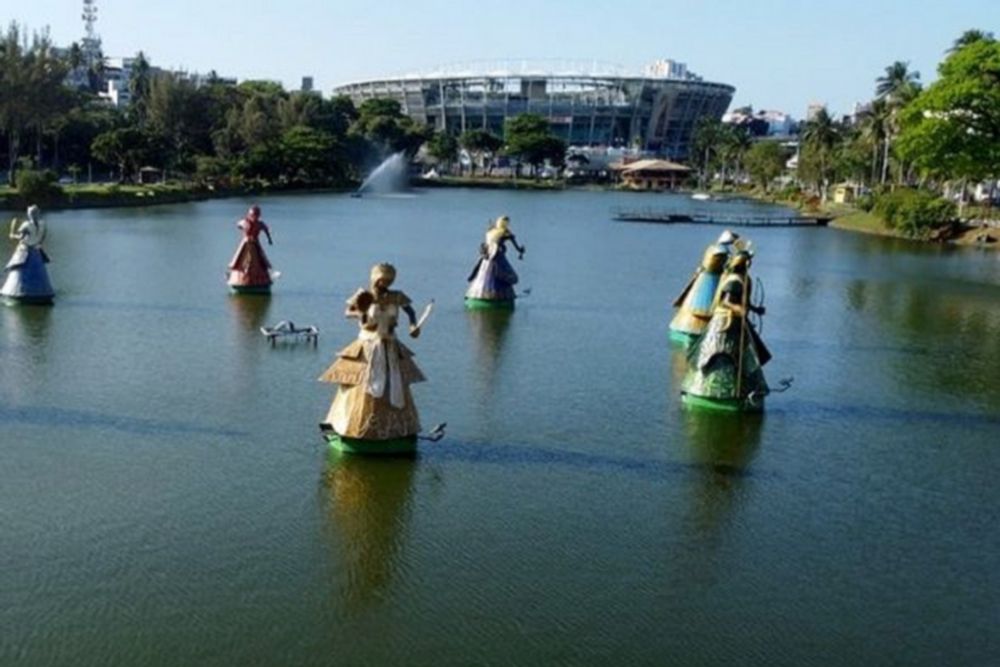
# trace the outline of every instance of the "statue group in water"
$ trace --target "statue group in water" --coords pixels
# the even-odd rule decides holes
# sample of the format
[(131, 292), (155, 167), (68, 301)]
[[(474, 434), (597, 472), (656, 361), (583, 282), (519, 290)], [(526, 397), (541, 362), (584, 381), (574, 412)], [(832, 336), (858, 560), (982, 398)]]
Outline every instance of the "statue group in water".
[(763, 304), (754, 303), (750, 270), (754, 254), (749, 244), (727, 229), (705, 252), (701, 262), (691, 279), (673, 304), (677, 311), (670, 324), (670, 338), (688, 347), (688, 367), (682, 383), (682, 401), (693, 406), (734, 411), (762, 411), (765, 397), (771, 392), (764, 376), (763, 367), (772, 358), (751, 318), (760, 318), (767, 312)]
[[(396, 337), (401, 314), (407, 318), (409, 337), (418, 338), (434, 304), (430, 302), (419, 317), (407, 293), (393, 288), (397, 272), (390, 263), (378, 263), (371, 270), (367, 287), (359, 288), (347, 301), (345, 316), (358, 321), (358, 337), (338, 352), (334, 361), (318, 379), (338, 386), (328, 413), (319, 426), (328, 442), (343, 452), (363, 454), (395, 454), (415, 452), (418, 439), (437, 440), (443, 433), (443, 424), (424, 436), (410, 386), (426, 380), (410, 349)], [(771, 392), (762, 369), (772, 357), (751, 318), (764, 316), (765, 306), (754, 301), (750, 270), (754, 254), (749, 243), (727, 230), (705, 251), (702, 261), (673, 305), (677, 310), (670, 324), (670, 338), (687, 347), (687, 369), (682, 384), (682, 401), (689, 406), (735, 411), (762, 411), (765, 398)], [(468, 309), (512, 309), (518, 296), (515, 287), (520, 279), (507, 257), (508, 243), (522, 260), (526, 250), (511, 231), (509, 217), (501, 216), (489, 226), (468, 280), (465, 303)], [(47, 234), (37, 206), (30, 206), (25, 221), (12, 220), (8, 237), (18, 243), (5, 268), (6, 275), (0, 295), (11, 303), (52, 304), (55, 295), (46, 268), (49, 258), (42, 246)], [(255, 204), (237, 224), (243, 235), (227, 270), (227, 285), (237, 294), (269, 294), (278, 272), (274, 270), (260, 241), (261, 233), (273, 245), (270, 229), (261, 217), (261, 209)]]

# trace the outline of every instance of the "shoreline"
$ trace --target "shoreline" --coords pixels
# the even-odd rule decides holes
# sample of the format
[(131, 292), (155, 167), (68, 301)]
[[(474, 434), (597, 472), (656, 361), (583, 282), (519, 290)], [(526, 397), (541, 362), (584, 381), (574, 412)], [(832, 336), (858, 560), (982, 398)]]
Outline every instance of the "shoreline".
[[(215, 189), (203, 187), (155, 184), (145, 185), (112, 185), (105, 186), (80, 186), (76, 189), (65, 189), (59, 198), (39, 204), (45, 209), (54, 211), (113, 208), (145, 207), (243, 197), (265, 197), (271, 195), (336, 193), (349, 193), (357, 186), (344, 186), (241, 188)], [(24, 200), (14, 191), (0, 193), (0, 211), (23, 211), (31, 202)]]
[[(342, 186), (256, 187), (218, 189), (193, 185), (170, 184), (126, 185), (111, 184), (94, 186), (89, 184), (65, 187), (59, 199), (42, 205), (49, 210), (71, 210), (144, 207), (244, 197), (266, 197), (272, 195), (344, 194), (356, 191), (357, 185)], [(830, 217), (829, 227), (842, 231), (864, 234), (928, 245), (989, 249), (1000, 249), (1000, 228), (966, 225), (958, 227), (950, 238), (913, 238), (886, 227), (875, 214), (844, 204), (825, 204), (814, 211), (808, 210), (799, 203), (750, 190), (720, 189), (706, 191), (711, 195), (726, 198), (739, 198), (791, 208), (802, 214)], [(462, 177), (448, 176), (433, 178), (415, 176), (410, 179), (411, 186), (432, 189), (461, 188), (492, 190), (550, 191), (585, 190), (628, 193), (632, 191), (601, 183), (569, 183), (560, 179), (516, 179), (505, 177)], [(0, 191), (0, 211), (19, 211), (29, 205), (13, 190)], [(672, 190), (671, 194), (686, 195), (699, 191), (695, 187)], [(986, 242), (979, 240), (983, 235), (992, 240)], [(649, 194), (642, 191), (635, 191), (636, 194)]]

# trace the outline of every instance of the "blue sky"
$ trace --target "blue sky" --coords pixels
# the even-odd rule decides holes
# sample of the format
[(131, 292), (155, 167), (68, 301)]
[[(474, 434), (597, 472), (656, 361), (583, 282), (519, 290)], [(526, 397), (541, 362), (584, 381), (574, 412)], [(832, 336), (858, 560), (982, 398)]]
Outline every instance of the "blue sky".
[[(968, 27), (1000, 32), (1000, 0), (840, 0), (833, 2), (778, 0), (627, 0), (623, 2), (580, 0), (482, 0), (358, 1), (352, 0), (199, 0), (99, 0), (98, 28), (107, 55), (132, 55), (142, 48), (156, 65), (239, 77), (276, 79), (297, 88), (302, 75), (312, 75), (324, 94), (338, 83), (464, 61), (533, 58), (566, 58), (613, 63), (636, 68), (660, 57), (680, 60), (708, 80), (730, 83), (738, 89), (733, 104), (782, 109), (800, 118), (811, 101), (826, 102), (833, 111), (843, 112), (871, 96), (875, 78), (894, 60), (908, 61), (926, 80), (932, 78), (944, 51)], [(83, 36), (80, 0), (0, 0), (0, 21), (16, 20), (34, 30), (49, 26), (55, 43), (66, 44)]]

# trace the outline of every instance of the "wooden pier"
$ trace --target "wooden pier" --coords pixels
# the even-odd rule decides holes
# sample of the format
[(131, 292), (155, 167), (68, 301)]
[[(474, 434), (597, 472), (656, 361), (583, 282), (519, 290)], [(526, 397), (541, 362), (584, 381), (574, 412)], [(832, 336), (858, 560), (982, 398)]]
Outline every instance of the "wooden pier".
[(718, 213), (681, 213), (658, 209), (617, 208), (612, 211), (613, 219), (617, 221), (663, 224), (704, 224), (743, 227), (826, 227), (832, 218), (824, 216), (762, 216)]

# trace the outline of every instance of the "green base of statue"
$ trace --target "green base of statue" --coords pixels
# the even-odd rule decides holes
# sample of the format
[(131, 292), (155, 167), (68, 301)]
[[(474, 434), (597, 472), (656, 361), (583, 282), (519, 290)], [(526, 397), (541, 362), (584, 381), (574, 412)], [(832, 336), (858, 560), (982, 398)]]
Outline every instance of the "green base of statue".
[(759, 412), (763, 411), (764, 405), (764, 401), (763, 397), (756, 399), (744, 398), (740, 399), (734, 398), (717, 398), (698, 396), (684, 392), (682, 392), (682, 402), (686, 405), (695, 408), (732, 412)]
[(465, 308), (472, 310), (501, 309), (507, 310), (515, 308), (515, 300), (492, 300), (472, 298), (465, 298)]
[(417, 436), (414, 435), (384, 440), (369, 440), (353, 438), (342, 436), (331, 430), (324, 430), (323, 436), (331, 447), (342, 453), (375, 456), (399, 456), (415, 454), (417, 449)]

